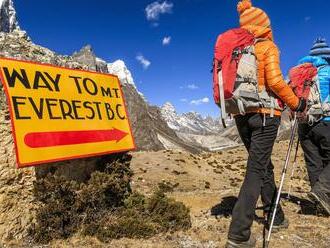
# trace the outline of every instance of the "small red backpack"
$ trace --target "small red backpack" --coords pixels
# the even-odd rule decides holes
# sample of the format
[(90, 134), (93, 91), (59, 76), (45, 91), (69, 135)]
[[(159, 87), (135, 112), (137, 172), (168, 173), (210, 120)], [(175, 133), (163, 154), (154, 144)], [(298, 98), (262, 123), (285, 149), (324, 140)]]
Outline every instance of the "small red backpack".
[(292, 68), (289, 73), (289, 84), (292, 89), (297, 96), (297, 97), (306, 99), (307, 105), (306, 109), (303, 113), (299, 113), (298, 118), (300, 122), (304, 122), (308, 123), (312, 125), (316, 122), (322, 119), (328, 111), (327, 105), (322, 103), (320, 94), (318, 73), (318, 69), (313, 64), (309, 63), (305, 63)]

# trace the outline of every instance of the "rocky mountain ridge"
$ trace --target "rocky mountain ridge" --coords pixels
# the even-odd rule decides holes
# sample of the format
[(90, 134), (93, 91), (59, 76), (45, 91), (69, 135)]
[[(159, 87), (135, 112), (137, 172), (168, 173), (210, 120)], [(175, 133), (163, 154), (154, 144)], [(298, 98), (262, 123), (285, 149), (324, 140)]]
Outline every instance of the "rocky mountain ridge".
[(214, 118), (210, 116), (204, 117), (200, 114), (195, 112), (191, 112), (180, 114), (177, 113), (174, 106), (170, 102), (166, 102), (161, 108), (162, 118), (167, 122), (168, 126), (175, 131), (178, 136), (183, 140), (188, 143), (197, 144), (207, 151), (216, 151), (221, 150), (239, 145), (240, 142), (236, 127), (233, 125), (233, 121), (229, 121), (227, 130), (221, 124), (220, 118)]
[(161, 108), (162, 118), (168, 123), (169, 127), (178, 132), (201, 135), (218, 134), (222, 131), (222, 127), (221, 123), (219, 119), (212, 118), (211, 116), (204, 117), (200, 114), (196, 112), (191, 112), (180, 114), (177, 113), (175, 108), (170, 102), (166, 102)]

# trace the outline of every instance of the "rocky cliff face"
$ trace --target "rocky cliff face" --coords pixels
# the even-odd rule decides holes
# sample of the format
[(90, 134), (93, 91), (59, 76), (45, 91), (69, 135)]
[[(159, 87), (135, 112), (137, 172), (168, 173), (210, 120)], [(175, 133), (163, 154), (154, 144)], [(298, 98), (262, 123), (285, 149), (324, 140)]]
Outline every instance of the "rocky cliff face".
[(72, 55), (72, 59), (78, 62), (79, 63), (86, 65), (90, 70), (97, 71), (105, 73), (108, 73), (107, 63), (103, 60), (97, 57), (96, 56), (93, 51), (91, 45), (85, 45), (80, 51), (76, 52)]
[(13, 2), (12, 0), (0, 0), (0, 32), (11, 32), (16, 29), (19, 29), (19, 27), (16, 16), (16, 13)]

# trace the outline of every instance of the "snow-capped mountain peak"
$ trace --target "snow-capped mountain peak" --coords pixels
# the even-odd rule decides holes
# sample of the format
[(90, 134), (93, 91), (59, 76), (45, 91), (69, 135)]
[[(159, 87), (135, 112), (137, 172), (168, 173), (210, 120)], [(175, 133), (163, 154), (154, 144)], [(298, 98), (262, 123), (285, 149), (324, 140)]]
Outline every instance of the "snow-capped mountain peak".
[(180, 129), (180, 125), (177, 120), (178, 120), (179, 117), (177, 113), (176, 112), (175, 108), (170, 102), (166, 102), (161, 108), (161, 114), (163, 118), (167, 123), (170, 128), (176, 131), (179, 131)]
[(134, 86), (136, 88), (131, 72), (128, 70), (123, 60), (116, 60), (115, 62), (111, 63), (108, 64), (108, 70), (110, 74), (112, 74), (117, 75), (122, 84), (130, 84)]
[(181, 114), (177, 114), (174, 106), (170, 102), (166, 102), (161, 108), (161, 113), (163, 117), (167, 123), (169, 127), (178, 132), (184, 133), (195, 134), (215, 134), (219, 132), (221, 128), (220, 124), (219, 119), (215, 119), (211, 117), (204, 118), (201, 114), (193, 111), (186, 113)]
[(165, 113), (173, 113), (177, 114), (176, 113), (175, 107), (171, 104), (173, 103), (167, 102), (162, 106), (162, 111)]
[(20, 29), (17, 21), (16, 12), (14, 7), (13, 0), (0, 0), (0, 32), (4, 32), (9, 33), (17, 29), (19, 30)]

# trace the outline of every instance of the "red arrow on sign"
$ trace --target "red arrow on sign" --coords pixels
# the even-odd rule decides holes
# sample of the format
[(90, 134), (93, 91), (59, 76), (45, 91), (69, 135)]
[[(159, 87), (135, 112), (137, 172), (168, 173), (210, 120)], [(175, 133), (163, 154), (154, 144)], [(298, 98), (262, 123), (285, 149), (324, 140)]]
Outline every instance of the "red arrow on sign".
[(115, 128), (109, 130), (100, 130), (78, 131), (68, 131), (46, 132), (39, 132), (29, 133), (25, 135), (24, 140), (25, 144), (32, 148), (51, 147), (53, 146), (70, 145), (88, 143), (110, 141), (114, 141), (118, 142), (128, 135), (128, 133)]

